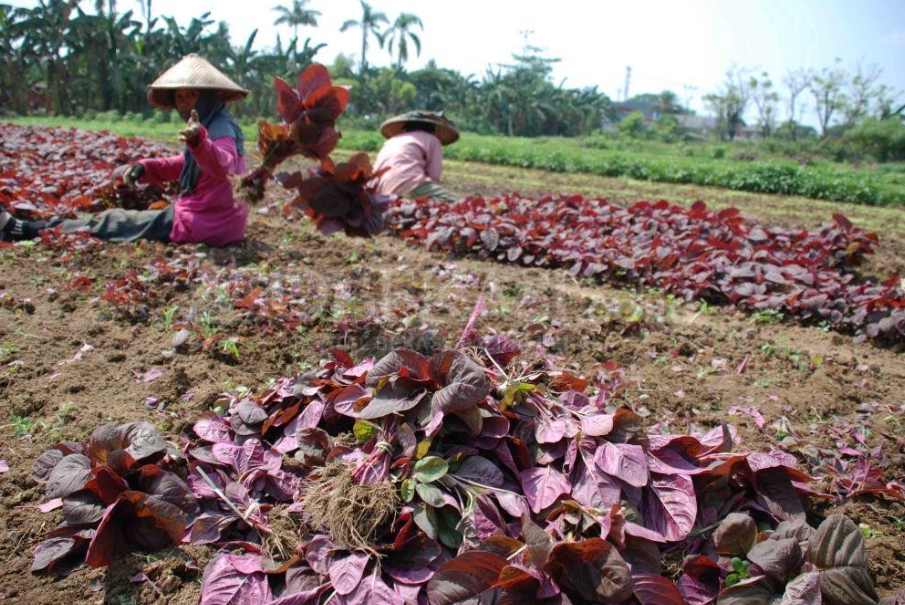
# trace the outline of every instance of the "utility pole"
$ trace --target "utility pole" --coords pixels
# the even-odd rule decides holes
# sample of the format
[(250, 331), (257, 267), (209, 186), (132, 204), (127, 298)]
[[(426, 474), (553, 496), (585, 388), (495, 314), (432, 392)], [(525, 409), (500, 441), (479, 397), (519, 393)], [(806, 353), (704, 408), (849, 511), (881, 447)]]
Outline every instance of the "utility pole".
[(623, 92), (623, 101), (627, 101), (629, 97), (630, 83), (632, 70), (631, 66), (626, 66), (626, 74)]
[(687, 85), (683, 85), (684, 93), (684, 106), (686, 110), (690, 110), (690, 104), (694, 96), (694, 94), (698, 89), (698, 87), (691, 85), (685, 84)]

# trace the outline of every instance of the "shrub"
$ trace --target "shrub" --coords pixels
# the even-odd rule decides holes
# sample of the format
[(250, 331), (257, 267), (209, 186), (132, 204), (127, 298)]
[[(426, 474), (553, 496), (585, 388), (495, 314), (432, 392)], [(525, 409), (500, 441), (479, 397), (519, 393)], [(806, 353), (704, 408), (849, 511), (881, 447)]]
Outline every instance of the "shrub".
[(869, 155), (881, 162), (897, 159), (905, 159), (905, 124), (898, 118), (879, 120), (875, 118), (869, 118), (845, 134), (846, 139), (851, 142), (858, 153)]
[(618, 128), (620, 135), (631, 138), (641, 138), (645, 134), (647, 127), (642, 113), (636, 111), (625, 118), (618, 124)]

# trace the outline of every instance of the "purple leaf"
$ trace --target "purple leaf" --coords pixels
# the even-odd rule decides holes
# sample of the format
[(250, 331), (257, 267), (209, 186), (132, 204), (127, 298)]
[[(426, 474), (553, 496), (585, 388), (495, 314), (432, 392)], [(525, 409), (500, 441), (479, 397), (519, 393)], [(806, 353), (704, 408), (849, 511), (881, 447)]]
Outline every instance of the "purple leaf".
[(489, 460), (480, 456), (470, 456), (461, 464), (455, 474), (457, 476), (486, 486), (499, 487), (503, 485), (504, 481), (504, 477), (502, 471), (494, 464)]
[(808, 552), (808, 560), (821, 570), (820, 587), (823, 598), (828, 605), (865, 605), (876, 602), (877, 598), (870, 573), (867, 567), (867, 557), (864, 545), (864, 539), (859, 529), (852, 520), (840, 514), (833, 514), (823, 521), (812, 538)]
[(319, 597), (324, 591), (325, 587), (319, 587), (293, 593), (282, 597), (266, 604), (267, 605), (316, 605)]
[(218, 416), (213, 416), (206, 419), (201, 420), (195, 423), (193, 427), (194, 432), (202, 439), (211, 443), (233, 444), (233, 433), (230, 427)]
[(802, 563), (802, 554), (796, 540), (791, 538), (772, 540), (765, 540), (755, 545), (747, 554), (747, 559), (758, 566), (765, 575), (776, 582), (781, 583), (787, 579), (792, 571)]
[(522, 516), (522, 535), (528, 550), (528, 558), (531, 564), (537, 569), (543, 569), (547, 564), (551, 550), (554, 544), (552, 538), (547, 533), (531, 520), (529, 515)]
[(93, 491), (85, 489), (71, 494), (63, 499), (63, 510), (66, 523), (73, 526), (90, 526), (99, 523), (103, 517), (106, 508), (103, 501)]
[(557, 443), (563, 439), (566, 433), (567, 424), (563, 418), (548, 419), (544, 417), (538, 417), (536, 420), (536, 429), (535, 433), (537, 442), (543, 444), (550, 444)]
[(656, 475), (652, 477), (650, 488), (647, 493), (642, 511), (647, 527), (661, 534), (669, 542), (684, 540), (693, 528), (697, 515), (697, 502), (692, 482), (689, 477), (680, 475), (664, 476)]
[(702, 555), (690, 555), (685, 558), (682, 569), (684, 571), (677, 582), (677, 588), (686, 601), (687, 605), (713, 605), (716, 601), (720, 586), (723, 570), (712, 560)]
[(205, 569), (202, 582), (200, 605), (247, 605), (253, 603), (269, 603), (273, 598), (259, 555), (233, 555), (221, 552), (214, 557)]
[(347, 595), (353, 592), (358, 586), (362, 579), (366, 567), (370, 559), (368, 555), (364, 553), (354, 551), (343, 557), (337, 557), (332, 559), (329, 565), (329, 573), (332, 585), (338, 594), (343, 595)]
[(62, 458), (49, 474), (46, 489), (46, 494), (49, 499), (61, 498), (82, 489), (92, 476), (91, 470), (91, 462), (86, 456), (79, 454), (71, 454)]
[(744, 557), (753, 546), (757, 538), (757, 528), (753, 519), (745, 513), (731, 513), (722, 521), (714, 534), (714, 542), (718, 553), (722, 555)]
[(331, 397), (333, 408), (340, 414), (356, 418), (358, 414), (370, 400), (372, 394), (370, 390), (365, 388), (358, 384), (354, 384), (334, 392)]
[(726, 588), (720, 592), (718, 601), (719, 605), (758, 605), (763, 604), (772, 605), (775, 595), (771, 588), (763, 576), (759, 576), (754, 578), (743, 580), (737, 584)]
[(435, 572), (431, 569), (427, 567), (422, 567), (414, 569), (403, 568), (388, 566), (383, 566), (383, 572), (393, 579), (403, 584), (419, 586), (429, 581)]
[(613, 430), (613, 416), (608, 414), (594, 414), (592, 415), (582, 415), (580, 418), (580, 425), (583, 433), (588, 436), (601, 437), (608, 435)]
[(238, 403), (232, 411), (238, 416), (242, 423), (250, 427), (262, 424), (266, 421), (268, 416), (265, 410), (250, 400), (244, 399)]
[[(78, 453), (69, 449), (71, 448), (62, 448), (58, 446), (45, 452), (38, 457), (33, 464), (30, 474), (31, 478), (38, 483), (45, 485), (51, 472), (56, 466), (67, 454)], [(66, 449), (65, 453), (62, 449)]]
[(78, 539), (74, 537), (52, 537), (37, 545), (34, 551), (34, 560), (30, 568), (30, 572), (48, 572), (55, 571), (58, 565), (69, 557), (83, 556), (88, 547), (88, 540)]
[(189, 542), (196, 544), (209, 544), (221, 541), (223, 534), (228, 527), (239, 520), (235, 514), (227, 514), (214, 511), (207, 511), (198, 516), (195, 520), (192, 527), (190, 535)]
[(46, 514), (63, 506), (63, 498), (57, 498), (40, 505), (38, 508), (42, 513)]
[(816, 571), (801, 574), (787, 584), (785, 590), (782, 601), (780, 605), (821, 605), (822, 602), (820, 590), (820, 573)]
[(426, 599), (422, 585), (410, 585), (402, 584), (397, 582), (393, 587), (394, 591), (397, 593), (398, 597), (394, 602), (403, 603), (406, 605), (419, 605), (419, 597)]
[(396, 376), (404, 378), (414, 382), (426, 382), (430, 379), (428, 361), (422, 354), (406, 349), (400, 349), (390, 353), (376, 362), (369, 372), (366, 382), (367, 386), (376, 386), (381, 379)]
[(583, 505), (603, 510), (619, 503), (621, 494), (621, 487), (617, 480), (605, 473), (599, 471), (593, 461), (593, 454), (585, 447), (579, 446), (581, 455), (572, 468), (571, 474), (572, 486), (572, 496)]
[(124, 491), (118, 496), (116, 501), (105, 509), (104, 515), (91, 540), (86, 557), (86, 563), (93, 567), (108, 566), (131, 545), (146, 550), (158, 550), (174, 544), (180, 544), (184, 538), (187, 521), (185, 514), (178, 507), (160, 499), (138, 491)]
[(505, 367), (512, 359), (520, 354), (521, 350), (517, 343), (507, 337), (500, 335), (494, 335), (485, 345), (486, 351), (496, 362)]
[(756, 473), (757, 491), (757, 500), (762, 505), (779, 520), (784, 521), (799, 518), (804, 518), (805, 514), (804, 508), (798, 495), (784, 467), (775, 467), (761, 470)]
[(561, 496), (570, 493), (571, 487), (565, 476), (550, 466), (541, 468), (533, 468), (521, 472), (520, 477), (523, 491), (534, 513), (539, 513), (554, 503)]
[(647, 460), (644, 450), (641, 446), (620, 443), (614, 444), (607, 441), (602, 441), (595, 455), (595, 461), (598, 467), (606, 473), (618, 478), (635, 487), (643, 487), (647, 485), (649, 480)]
[(446, 414), (464, 411), (475, 406), (486, 398), (491, 390), (491, 385), (483, 369), (462, 353), (455, 351), (446, 351), (432, 357), (430, 363), (430, 373), (438, 382), (442, 388), (432, 395), (432, 406)]
[(529, 513), (529, 505), (526, 498), (518, 494), (510, 492), (496, 492), (494, 495), (502, 509), (512, 516), (517, 518)]
[(161, 377), (163, 373), (160, 369), (152, 368), (143, 373), (138, 372), (133, 370), (133, 375), (135, 376), (136, 382), (142, 383), (146, 383), (154, 381)]
[(374, 573), (360, 581), (354, 590), (349, 594), (342, 596), (340, 603), (343, 605), (375, 605), (379, 603), (398, 603), (398, 597), (394, 591), (382, 580), (376, 567)]
[(399, 380), (395, 382), (388, 382), (376, 392), (369, 403), (362, 409), (356, 413), (344, 413), (354, 418), (372, 420), (385, 417), (391, 414), (397, 414), (408, 411), (418, 405), (427, 393), (424, 388), (413, 386), (405, 380)]
[(256, 439), (250, 439), (240, 446), (220, 443), (215, 443), (211, 449), (216, 459), (222, 463), (230, 466), (237, 471), (239, 475), (243, 475), (252, 469), (263, 466), (265, 462), (265, 457), (263, 448), (260, 441)]
[(326, 575), (329, 573), (331, 558), (331, 554), (336, 548), (332, 541), (325, 535), (316, 535), (308, 544), (305, 553), (305, 559), (315, 572), (322, 575)]

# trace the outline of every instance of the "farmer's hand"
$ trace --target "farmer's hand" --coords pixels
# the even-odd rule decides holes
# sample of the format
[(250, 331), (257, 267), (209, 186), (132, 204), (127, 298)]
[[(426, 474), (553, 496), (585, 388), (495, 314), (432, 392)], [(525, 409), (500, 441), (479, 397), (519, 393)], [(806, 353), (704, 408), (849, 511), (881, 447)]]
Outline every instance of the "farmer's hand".
[(179, 140), (190, 147), (194, 147), (198, 142), (202, 127), (197, 111), (193, 109), (185, 129), (180, 132), (179, 136)]
[(135, 163), (127, 168), (122, 177), (124, 184), (133, 190), (137, 188), (138, 180), (144, 175), (145, 171), (144, 167), (139, 163)]

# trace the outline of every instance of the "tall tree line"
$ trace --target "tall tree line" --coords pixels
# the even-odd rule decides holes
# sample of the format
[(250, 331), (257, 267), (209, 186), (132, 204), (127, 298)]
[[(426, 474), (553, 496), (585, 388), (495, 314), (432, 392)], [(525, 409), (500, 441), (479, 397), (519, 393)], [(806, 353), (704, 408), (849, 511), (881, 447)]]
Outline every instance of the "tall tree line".
[[(805, 112), (809, 110), (816, 119), (818, 135), (822, 138), (842, 135), (857, 128), (866, 122), (875, 121), (898, 127), (905, 111), (899, 92), (879, 82), (882, 72), (878, 66), (858, 62), (852, 70), (847, 70), (838, 58), (833, 65), (820, 70), (802, 69), (789, 70), (782, 79), (783, 89), (775, 85), (768, 73), (734, 66), (728, 70), (721, 87), (703, 97), (705, 104), (718, 119), (720, 137), (732, 140), (746, 123), (745, 116), (755, 116), (756, 126), (762, 139), (777, 135), (796, 140), (806, 129), (801, 126)], [(786, 121), (780, 122), (780, 106), (784, 100)]]
[[(161, 71), (189, 52), (200, 53), (253, 93), (234, 108), (238, 116), (271, 117), (276, 110), (272, 81), (277, 76), (291, 80), (316, 58), (324, 62), (322, 45), (304, 33), (316, 34), (318, 11), (310, 7), (310, 0), (295, 0), (274, 8), (275, 25), (289, 28), (293, 35), (286, 41), (278, 36), (274, 48), (255, 49), (256, 30), (245, 40), (232, 40), (227, 23), (216, 21), (209, 12), (180, 25), (174, 18), (153, 12), (152, 0), (141, 0), (141, 11), (123, 10), (115, 0), (96, 0), (92, 3), (75, 0), (41, 0), (31, 9), (0, 4), (0, 109), (10, 112), (78, 115), (90, 112), (149, 112), (143, 91)], [(431, 61), (424, 69), (409, 71), (404, 65), (421, 51), (422, 20), (416, 15), (404, 12), (393, 19), (362, 0), (360, 15), (352, 15), (341, 27), (361, 31), (361, 53), (357, 60), (340, 54), (330, 67), (335, 79), (353, 87), (350, 115), (375, 122), (391, 114), (416, 108), (441, 110), (467, 128), (483, 132), (525, 136), (586, 134), (600, 128), (610, 112), (610, 98), (594, 89), (571, 89), (553, 84), (551, 73), (554, 60), (543, 57), (539, 49), (528, 46), (508, 65), (490, 69), (480, 78), (440, 67)], [(378, 50), (391, 54), (391, 66), (378, 68), (368, 61)]]

